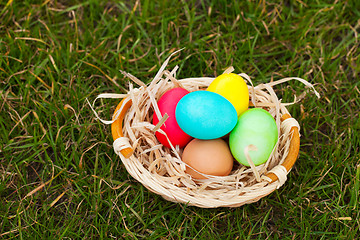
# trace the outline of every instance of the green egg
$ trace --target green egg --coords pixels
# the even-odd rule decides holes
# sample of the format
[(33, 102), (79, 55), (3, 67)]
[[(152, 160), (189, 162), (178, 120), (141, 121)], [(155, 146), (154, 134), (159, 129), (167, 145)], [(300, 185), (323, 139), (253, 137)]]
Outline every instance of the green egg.
[(249, 155), (256, 166), (265, 163), (268, 159), (274, 148), (278, 140), (278, 131), (275, 120), (270, 113), (263, 109), (259, 108), (253, 108), (246, 111), (239, 116), (238, 121), (235, 127), (231, 132), (229, 137), (229, 141), (230, 149), (233, 155), (238, 162), (246, 166), (250, 166), (246, 158), (244, 151), (246, 147), (250, 145), (254, 145), (258, 149), (249, 151)]

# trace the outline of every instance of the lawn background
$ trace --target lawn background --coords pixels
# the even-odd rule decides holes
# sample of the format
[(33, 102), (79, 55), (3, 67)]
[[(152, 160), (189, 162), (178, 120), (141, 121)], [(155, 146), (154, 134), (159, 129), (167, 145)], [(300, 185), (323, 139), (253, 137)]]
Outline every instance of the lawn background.
[[(356, 239), (359, 235), (360, 122), (359, 118), (360, 26), (360, 1), (233, 1), (149, 1), (104, 1), (26, 0), (22, 1), (2, 0), (0, 7), (0, 238), (11, 239), (271, 239)], [(290, 76), (301, 77), (311, 82), (322, 96), (318, 100), (310, 90), (301, 102), (289, 107), (290, 112), (300, 123), (302, 136), (300, 155), (285, 185), (270, 195), (255, 203), (237, 208), (202, 209), (169, 202), (150, 192), (129, 176), (120, 160), (113, 151), (110, 127), (97, 121), (84, 99), (92, 100), (100, 93), (125, 93), (129, 82), (118, 70), (130, 72), (146, 83), (150, 81), (169, 54), (184, 47), (183, 51), (172, 58), (169, 69), (179, 65), (178, 78), (197, 76), (217, 76), (229, 66), (234, 66), (236, 73), (244, 72), (251, 76), (255, 85)], [(301, 96), (306, 89), (301, 83), (291, 82), (275, 88), (285, 102), (293, 101), (294, 95)], [(109, 119), (117, 100), (98, 101), (96, 108), (103, 118)]]

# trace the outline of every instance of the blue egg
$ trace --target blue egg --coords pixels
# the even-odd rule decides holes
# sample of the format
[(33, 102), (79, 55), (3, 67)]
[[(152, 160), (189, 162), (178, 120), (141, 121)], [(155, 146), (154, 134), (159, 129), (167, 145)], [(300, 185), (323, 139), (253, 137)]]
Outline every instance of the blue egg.
[(178, 102), (175, 113), (176, 119), (178, 124), (183, 131), (189, 135), (195, 138), (207, 140), (208, 139), (214, 139), (219, 138), (229, 133), (235, 126), (237, 122), (237, 113), (235, 107), (224, 97), (216, 93), (208, 91), (195, 91), (186, 95)]

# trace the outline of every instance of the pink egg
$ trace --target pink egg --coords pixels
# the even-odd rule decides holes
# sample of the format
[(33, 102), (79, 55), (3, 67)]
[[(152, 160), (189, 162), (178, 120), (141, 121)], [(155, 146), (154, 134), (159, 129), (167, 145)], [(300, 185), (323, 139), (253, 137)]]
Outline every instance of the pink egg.
[[(167, 135), (174, 148), (177, 144), (181, 148), (185, 146), (192, 138), (192, 137), (185, 133), (179, 126), (176, 120), (175, 115), (175, 110), (178, 103), (182, 97), (190, 92), (182, 88), (174, 88), (169, 90), (164, 94), (161, 97), (158, 101), (158, 106), (162, 116), (167, 113), (169, 117), (161, 127), (161, 128)], [(165, 135), (164, 135), (156, 131), (156, 136), (160, 143), (169, 148), (170, 148), (170, 145)], [(153, 124), (156, 125), (159, 121), (158, 117), (154, 112), (153, 119)]]

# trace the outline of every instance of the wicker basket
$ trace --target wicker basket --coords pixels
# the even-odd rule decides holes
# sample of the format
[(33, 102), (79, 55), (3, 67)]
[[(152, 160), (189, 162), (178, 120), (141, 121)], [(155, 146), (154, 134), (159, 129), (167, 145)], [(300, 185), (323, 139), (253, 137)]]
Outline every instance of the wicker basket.
[[(171, 56), (162, 66), (152, 82), (146, 85), (131, 74), (121, 72), (138, 84), (140, 88), (133, 88), (131, 84), (128, 94), (119, 96), (124, 97), (115, 110), (111, 127), (114, 140), (114, 150), (120, 157), (129, 174), (151, 191), (170, 201), (206, 208), (227, 207), (238, 207), (244, 204), (255, 202), (279, 188), (286, 182), (287, 176), (297, 158), (300, 144), (299, 125), (295, 119), (290, 116), (286, 106), (294, 103), (284, 104), (279, 101), (272, 87), (277, 84), (285, 82), (292, 79), (296, 79), (311, 87), (312, 85), (301, 79), (289, 78), (270, 83), (253, 86), (249, 77), (245, 74), (239, 74), (250, 83), (248, 87), (250, 95), (250, 105), (263, 108), (270, 112), (275, 119), (279, 130), (279, 140), (267, 163), (258, 166), (246, 167), (236, 163), (229, 176), (221, 177), (211, 176), (207, 179), (197, 180), (185, 173), (186, 164), (181, 161), (182, 150), (174, 147), (170, 149), (165, 147), (158, 142), (155, 136), (155, 131), (161, 131), (160, 126), (166, 119), (165, 115), (157, 126), (151, 125), (152, 115), (156, 112), (161, 115), (156, 103), (160, 96), (168, 90), (175, 87), (182, 87), (190, 91), (205, 89), (214, 78), (201, 77), (177, 80), (175, 76), (177, 66), (171, 72), (164, 70)], [(233, 68), (226, 71), (231, 72)]]

